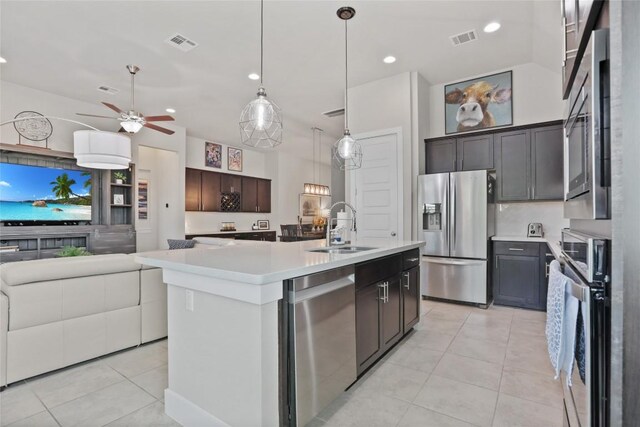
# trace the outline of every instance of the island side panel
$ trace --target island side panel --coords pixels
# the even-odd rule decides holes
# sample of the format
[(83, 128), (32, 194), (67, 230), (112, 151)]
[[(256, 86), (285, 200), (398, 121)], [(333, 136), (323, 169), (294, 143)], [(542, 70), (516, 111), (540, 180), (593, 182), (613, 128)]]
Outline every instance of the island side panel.
[(192, 417), (194, 411), (184, 404), (184, 399), (204, 411), (201, 415), (211, 415), (207, 424), (228, 425), (277, 426), (279, 422), (278, 405), (278, 301), (260, 305), (241, 301), (194, 290), (193, 312), (186, 309), (186, 288), (168, 284), (169, 370), (169, 385), (167, 395), (167, 413), (183, 425), (195, 425), (204, 418)]

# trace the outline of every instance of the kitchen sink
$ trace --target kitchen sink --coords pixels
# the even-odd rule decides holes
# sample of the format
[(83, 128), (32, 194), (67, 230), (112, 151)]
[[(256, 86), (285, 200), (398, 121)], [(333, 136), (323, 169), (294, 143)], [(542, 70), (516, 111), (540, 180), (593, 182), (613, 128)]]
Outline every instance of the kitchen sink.
[(313, 252), (335, 254), (350, 254), (355, 253), (372, 250), (378, 248), (370, 247), (362, 247), (354, 246), (340, 247), (335, 246), (331, 247), (326, 247), (308, 250), (308, 252)]

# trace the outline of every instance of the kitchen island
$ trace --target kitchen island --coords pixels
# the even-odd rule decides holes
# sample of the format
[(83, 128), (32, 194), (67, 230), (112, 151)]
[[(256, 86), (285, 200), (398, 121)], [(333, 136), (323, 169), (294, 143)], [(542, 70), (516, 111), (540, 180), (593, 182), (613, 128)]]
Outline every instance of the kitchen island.
[[(287, 386), (282, 379), (282, 351), (285, 286), (293, 279), (391, 257), (422, 247), (425, 243), (413, 241), (360, 240), (351, 244), (368, 250), (350, 253), (326, 253), (314, 251), (325, 246), (324, 240), (287, 243), (261, 243), (256, 244), (142, 253), (135, 256), (139, 263), (163, 268), (163, 280), (168, 286), (169, 384), (165, 392), (165, 412), (185, 426), (221, 425), (274, 426), (288, 423), (281, 409)], [(389, 301), (388, 280), (380, 301)]]

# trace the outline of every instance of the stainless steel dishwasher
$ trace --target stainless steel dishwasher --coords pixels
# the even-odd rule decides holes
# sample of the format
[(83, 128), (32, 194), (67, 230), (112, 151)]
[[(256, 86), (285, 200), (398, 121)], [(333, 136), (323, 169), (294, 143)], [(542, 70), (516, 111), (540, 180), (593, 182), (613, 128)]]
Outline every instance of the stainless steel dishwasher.
[(286, 374), (286, 396), (283, 409), (286, 415), (282, 419), (284, 425), (304, 426), (316, 415), (355, 381), (357, 377), (355, 311), (355, 281), (354, 266), (352, 265), (290, 280), (285, 283), (286, 290), (283, 317), (283, 321), (287, 339), (285, 344), (286, 362), (282, 367)]

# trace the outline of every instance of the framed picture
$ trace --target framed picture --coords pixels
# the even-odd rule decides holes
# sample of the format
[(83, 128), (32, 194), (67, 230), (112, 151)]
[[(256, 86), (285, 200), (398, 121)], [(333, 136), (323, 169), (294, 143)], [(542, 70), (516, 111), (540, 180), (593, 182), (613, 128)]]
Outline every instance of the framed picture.
[(445, 118), (445, 134), (451, 134), (480, 130), (511, 125), (513, 124), (512, 85), (512, 71), (504, 72), (450, 84), (444, 86)]
[(222, 168), (222, 145), (210, 142), (205, 142), (205, 166), (209, 167), (218, 168)]
[(312, 195), (306, 194), (299, 194), (299, 215), (303, 223), (312, 223), (314, 218), (321, 216), (327, 216), (326, 212), (331, 205), (331, 196)]
[(122, 194), (114, 194), (113, 197), (113, 204), (116, 205), (124, 205), (124, 195)]
[(242, 151), (243, 150), (231, 147), (228, 147), (228, 170), (242, 172)]
[(269, 230), (270, 226), (269, 225), (269, 220), (259, 220), (258, 219), (257, 224), (259, 230)]
[(143, 220), (148, 220), (148, 181), (140, 179), (138, 182), (138, 219)]

